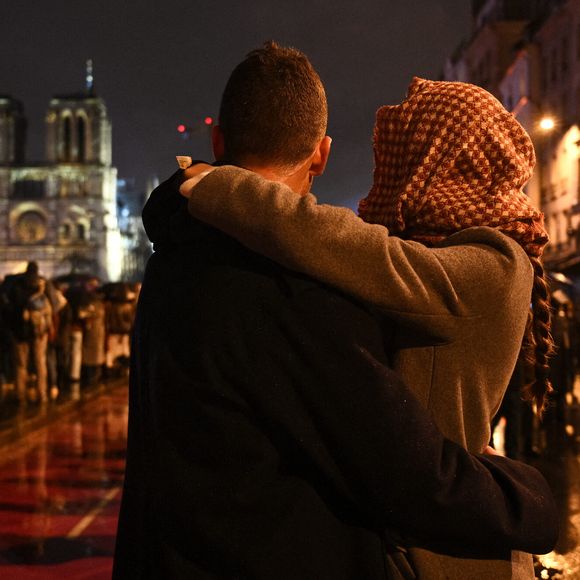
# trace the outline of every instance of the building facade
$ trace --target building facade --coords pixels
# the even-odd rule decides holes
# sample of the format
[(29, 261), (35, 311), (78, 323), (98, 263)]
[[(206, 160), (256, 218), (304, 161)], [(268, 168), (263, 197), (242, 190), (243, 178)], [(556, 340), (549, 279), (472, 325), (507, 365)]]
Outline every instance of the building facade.
[(50, 100), (46, 116), (46, 160), (41, 163), (27, 163), (24, 157), (26, 123), (21, 102), (9, 97), (0, 97), (0, 276), (23, 271), (27, 262), (31, 260), (37, 261), (44, 276), (52, 277), (73, 272), (91, 273), (104, 280), (118, 280), (122, 272), (121, 239), (117, 218), (116, 184), (117, 172), (112, 163), (111, 125), (104, 101), (94, 93), (89, 67), (87, 74), (87, 84), (84, 93), (56, 96)]
[(540, 80), (539, 107), (543, 118), (552, 120), (551, 126), (540, 132), (537, 140), (538, 166), (541, 183), (541, 206), (546, 217), (546, 223), (552, 242), (546, 252), (545, 260), (550, 268), (563, 271), (577, 276), (580, 272), (580, 249), (579, 236), (580, 216), (578, 212), (580, 143), (579, 125), (580, 121), (580, 0), (569, 0), (565, 2), (556, 2), (545, 18), (539, 23), (533, 33), (532, 39), (540, 54), (540, 64), (537, 76)]
[(535, 146), (537, 157), (536, 171), (525, 189), (535, 205), (543, 210), (551, 240), (544, 256), (545, 265), (551, 270), (563, 271), (580, 279), (579, 195), (580, 123), (580, 0), (472, 0), (473, 26), (471, 35), (447, 62), (444, 71), (444, 79), (471, 82), (482, 86), (499, 98), (507, 109), (512, 111), (531, 136)]

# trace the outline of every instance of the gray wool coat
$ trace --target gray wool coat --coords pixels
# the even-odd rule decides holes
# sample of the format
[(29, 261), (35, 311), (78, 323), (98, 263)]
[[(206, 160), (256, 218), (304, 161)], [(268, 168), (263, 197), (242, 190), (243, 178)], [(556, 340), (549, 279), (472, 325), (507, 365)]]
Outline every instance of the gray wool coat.
[[(349, 209), (318, 204), (314, 195), (298, 196), (282, 184), (268, 181), (251, 172), (225, 165), (213, 171), (191, 190), (188, 210), (197, 218), (224, 231), (250, 248), (290, 268), (303, 272), (377, 306), (397, 327), (393, 366), (432, 414), (443, 434), (475, 453), (481, 453), (490, 440), (490, 420), (498, 410), (519, 353), (530, 303), (533, 275), (529, 259), (519, 244), (494, 229), (483, 227), (470, 228), (453, 235), (433, 249), (392, 236), (384, 226), (364, 223)], [(411, 548), (410, 553), (419, 577), (433, 579), (534, 578), (532, 559), (529, 555), (513, 551), (511, 561), (460, 559)]]

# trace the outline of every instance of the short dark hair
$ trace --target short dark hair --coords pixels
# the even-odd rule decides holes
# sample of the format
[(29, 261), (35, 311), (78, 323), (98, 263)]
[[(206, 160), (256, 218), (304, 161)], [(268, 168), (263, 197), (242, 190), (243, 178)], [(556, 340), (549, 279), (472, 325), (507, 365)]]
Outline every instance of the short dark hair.
[(326, 95), (320, 78), (305, 55), (297, 49), (279, 46), (274, 41), (267, 41), (262, 48), (252, 51), (233, 71), (224, 90), (220, 107), (219, 122), (223, 134), (226, 160), (238, 163), (251, 159), (279, 166), (294, 165), (306, 159), (326, 132), (328, 113)]

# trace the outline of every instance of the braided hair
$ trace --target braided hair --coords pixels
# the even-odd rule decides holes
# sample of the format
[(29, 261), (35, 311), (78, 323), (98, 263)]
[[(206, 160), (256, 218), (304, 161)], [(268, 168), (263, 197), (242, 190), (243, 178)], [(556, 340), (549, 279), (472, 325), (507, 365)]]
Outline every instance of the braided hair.
[(549, 395), (553, 390), (549, 377), (549, 358), (555, 351), (555, 347), (551, 332), (551, 310), (549, 289), (544, 270), (539, 257), (529, 256), (533, 268), (534, 278), (531, 298), (532, 306), (528, 315), (528, 319), (522, 345), (522, 352), (524, 360), (533, 372), (533, 380), (523, 388), (522, 393), (524, 399), (535, 405), (537, 414), (541, 416), (547, 407), (549, 399)]

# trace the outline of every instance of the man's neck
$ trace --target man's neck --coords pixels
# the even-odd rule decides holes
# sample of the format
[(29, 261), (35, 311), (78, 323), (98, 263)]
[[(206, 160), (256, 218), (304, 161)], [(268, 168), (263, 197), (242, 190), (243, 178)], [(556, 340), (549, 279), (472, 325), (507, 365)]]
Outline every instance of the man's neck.
[(304, 195), (309, 192), (311, 183), (308, 170), (310, 159), (292, 168), (283, 168), (271, 166), (258, 166), (254, 164), (240, 165), (247, 169), (254, 172), (271, 181), (283, 183), (299, 195)]

